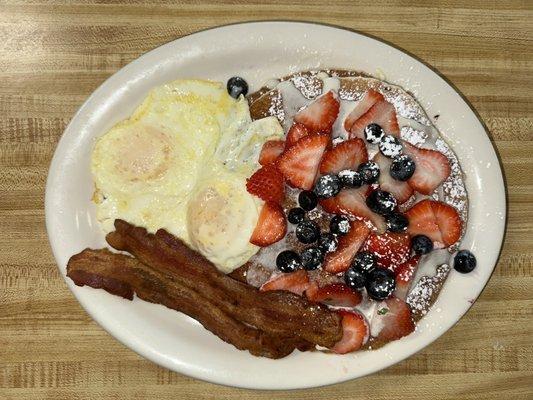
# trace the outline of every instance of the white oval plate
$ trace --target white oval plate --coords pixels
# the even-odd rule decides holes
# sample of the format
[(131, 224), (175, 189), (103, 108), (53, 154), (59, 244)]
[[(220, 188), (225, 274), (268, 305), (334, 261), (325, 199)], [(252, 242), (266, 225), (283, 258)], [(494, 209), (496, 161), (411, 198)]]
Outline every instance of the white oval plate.
[(207, 30), (184, 37), (153, 50), (121, 69), (98, 88), (78, 111), (63, 134), (51, 163), (46, 190), (46, 222), (50, 243), (63, 277), (69, 257), (87, 247), (97, 248), (105, 246), (104, 236), (96, 220), (91, 198), (93, 187), (89, 165), (94, 139), (131, 113), (153, 87), (178, 78), (204, 78), (223, 81), (234, 75), (245, 77), (253, 91), (270, 78), (308, 69), (334, 67), (360, 70), (373, 74), (379, 71), (385, 74), (387, 80), (412, 92), (430, 115), (440, 114), (437, 126), (458, 155), (465, 173), (470, 205), (468, 227), (462, 247), (472, 250), (477, 255), (478, 267), (473, 273), (464, 276), (452, 271), (436, 304), (420, 323), (415, 332), (378, 350), (361, 352), (341, 356), (321, 353), (295, 353), (279, 361), (254, 357), (225, 343), (206, 330), (196, 321), (178, 312), (136, 299), (132, 302), (86, 287), (76, 287), (69, 278), (67, 284), (83, 307), (105, 330), (137, 353), (169, 369), (197, 378), (221, 384), (257, 389), (287, 389), (312, 387), (345, 381), (378, 371), (402, 360), (425, 347), (454, 325), (469, 308), (485, 286), (497, 261), (504, 233), (506, 204), (503, 178), (495, 152), (480, 121), (458, 93), (431, 69), (405, 53), (378, 40), (350, 31), (317, 24), (286, 22), (260, 22), (233, 25)]

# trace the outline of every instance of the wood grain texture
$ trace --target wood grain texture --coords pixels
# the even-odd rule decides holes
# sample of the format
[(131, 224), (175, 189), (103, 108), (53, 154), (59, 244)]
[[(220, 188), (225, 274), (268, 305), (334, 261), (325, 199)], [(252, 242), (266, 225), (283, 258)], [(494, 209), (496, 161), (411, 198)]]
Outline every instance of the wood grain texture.
[[(533, 1), (478, 0), (406, 1), (326, 1), (258, 1), (131, 1), (125, 2), (0, 0), (0, 398), (5, 399), (218, 399), (374, 399), (533, 399), (533, 78)], [(486, 289), (465, 317), (451, 330), (420, 353), (380, 373), (343, 384), (311, 390), (273, 393), (236, 389), (208, 384), (165, 370), (141, 358), (117, 342), (92, 321), (75, 300), (60, 277), (50, 251), (45, 230), (43, 204), (47, 171), (55, 146), (70, 118), (91, 92), (113, 73), (149, 49), (197, 30), (233, 22), (276, 18), (310, 20), (345, 26), (391, 41), (438, 69), (469, 99), (487, 126), (500, 154), (506, 176), (509, 196), (509, 218), (504, 248), (498, 265)]]

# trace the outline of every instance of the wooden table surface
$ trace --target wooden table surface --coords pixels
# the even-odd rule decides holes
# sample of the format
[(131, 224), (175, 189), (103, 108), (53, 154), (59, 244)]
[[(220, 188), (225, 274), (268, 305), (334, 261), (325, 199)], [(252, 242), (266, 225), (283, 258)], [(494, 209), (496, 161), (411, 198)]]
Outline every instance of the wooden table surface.
[[(533, 399), (533, 1), (474, 0), (470, 1), (330, 1), (270, 2), (237, 0), (213, 3), (196, 0), (186, 2), (136, 1), (104, 3), (97, 1), (50, 1), (0, 0), (0, 399), (206, 399), (419, 399)], [(507, 180), (509, 211), (506, 239), (499, 263), (486, 289), (465, 317), (452, 329), (422, 352), (378, 374), (338, 385), (310, 390), (275, 393), (236, 389), (209, 384), (160, 368), (121, 345), (92, 321), (70, 293), (59, 274), (49, 248), (44, 222), (43, 199), (48, 167), (58, 139), (80, 104), (111, 74), (150, 49), (194, 31), (232, 22), (277, 18), (310, 20), (340, 25), (383, 38), (411, 52), (440, 71), (469, 99), (488, 128), (500, 155)]]

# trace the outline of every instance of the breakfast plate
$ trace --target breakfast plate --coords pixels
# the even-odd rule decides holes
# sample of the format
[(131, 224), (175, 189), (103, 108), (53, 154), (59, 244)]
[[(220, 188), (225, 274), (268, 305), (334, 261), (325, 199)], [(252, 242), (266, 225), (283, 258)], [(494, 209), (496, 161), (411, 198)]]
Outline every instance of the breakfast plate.
[(97, 219), (97, 209), (92, 201), (94, 188), (91, 172), (91, 157), (96, 140), (116, 124), (131, 115), (151, 89), (180, 78), (200, 78), (224, 82), (236, 75), (244, 77), (254, 92), (273, 77), (286, 76), (300, 71), (333, 68), (364, 71), (405, 89), (415, 96), (459, 158), (469, 196), (468, 224), (460, 245), (476, 253), (478, 267), (467, 276), (452, 271), (434, 305), (418, 324), (415, 332), (375, 350), (339, 355), (316, 352), (297, 352), (278, 360), (254, 357), (244, 351), (239, 351), (208, 332), (195, 320), (158, 305), (135, 299), (131, 302), (87, 287), (78, 287), (68, 278), (67, 284), (83, 307), (105, 330), (134, 351), (164, 367), (197, 378), (220, 384), (257, 389), (290, 389), (312, 387), (340, 382), (370, 374), (400, 361), (422, 349), (450, 329), (470, 307), (486, 285), (498, 258), (505, 227), (505, 192), (503, 178), (496, 154), (482, 124), (463, 98), (441, 77), (416, 59), (385, 43), (355, 32), (317, 24), (289, 22), (257, 22), (226, 26), (195, 33), (157, 48), (124, 67), (100, 86), (89, 98), (70, 122), (58, 145), (50, 168), (46, 190), (46, 224), (53, 252), (64, 278), (69, 258), (84, 249), (106, 247), (105, 235)]

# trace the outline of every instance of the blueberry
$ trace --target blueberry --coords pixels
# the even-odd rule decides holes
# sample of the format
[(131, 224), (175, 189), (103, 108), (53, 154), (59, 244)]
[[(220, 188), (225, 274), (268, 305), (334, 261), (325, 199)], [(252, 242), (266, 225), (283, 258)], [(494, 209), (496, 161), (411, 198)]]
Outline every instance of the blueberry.
[(468, 273), (474, 270), (477, 264), (476, 258), (470, 251), (466, 250), (461, 250), (454, 256), (454, 267), (458, 272), (463, 273)]
[(380, 174), (380, 170), (378, 164), (372, 161), (370, 161), (360, 164), (357, 170), (361, 177), (362, 182), (365, 184), (371, 184), (377, 182)]
[(331, 233), (326, 233), (322, 235), (321, 235), (318, 242), (318, 246), (322, 249), (324, 253), (328, 253), (333, 252), (337, 249), (338, 245), (338, 243), (337, 239), (335, 235)]
[(376, 268), (367, 274), (366, 285), (367, 292), (370, 298), (374, 299), (379, 301), (384, 300), (391, 296), (395, 289), (396, 284), (395, 279), (394, 273), (388, 269), (384, 268)]
[(421, 255), (426, 254), (432, 251), (433, 249), (433, 241), (428, 237), (424, 235), (416, 235), (412, 237), (411, 242), (411, 246), (414, 252), (417, 254)]
[(351, 264), (351, 268), (359, 270), (366, 274), (375, 269), (376, 265), (376, 257), (371, 253), (363, 251), (356, 254), (355, 258), (353, 259)]
[(364, 287), (366, 282), (366, 275), (363, 271), (356, 269), (350, 268), (345, 271), (344, 275), (344, 279), (347, 286), (354, 290), (360, 289)]
[(301, 257), (303, 268), (307, 270), (313, 270), (318, 268), (322, 263), (324, 259), (324, 252), (320, 248), (316, 247), (311, 247), (306, 249), (301, 253)]
[(279, 253), (276, 259), (276, 265), (278, 269), (282, 272), (287, 273), (295, 271), (301, 267), (301, 259), (299, 255), (295, 252), (291, 250), (286, 250)]
[(406, 181), (411, 178), (415, 171), (416, 167), (415, 163), (409, 156), (405, 155), (401, 155), (401, 156), (394, 158), (390, 166), (390, 175), (393, 179), (401, 181)]
[(331, 219), (330, 224), (330, 231), (335, 234), (339, 235), (343, 235), (347, 234), (350, 230), (350, 221), (346, 216), (342, 215), (336, 215)]
[(362, 178), (360, 173), (356, 171), (347, 169), (348, 170), (343, 170), (338, 173), (338, 176), (342, 183), (343, 187), (350, 188), (359, 188), (363, 183)]
[(406, 230), (409, 224), (409, 222), (407, 218), (402, 214), (398, 212), (394, 212), (386, 216), (387, 229), (392, 232), (402, 232)]
[(314, 190), (315, 194), (321, 199), (325, 199), (333, 197), (339, 193), (342, 188), (342, 184), (338, 176), (333, 174), (328, 174), (320, 177), (317, 181)]
[(320, 229), (316, 223), (308, 220), (304, 220), (297, 225), (296, 230), (296, 236), (300, 242), (305, 244), (309, 244), (314, 242), (318, 240), (320, 236)]
[(307, 211), (310, 211), (317, 207), (318, 201), (317, 195), (311, 191), (301, 191), (298, 197), (298, 201), (301, 208)]
[(397, 202), (395, 198), (389, 192), (376, 189), (367, 197), (366, 202), (367, 206), (374, 212), (381, 215), (387, 215), (391, 213), (397, 207)]
[(392, 158), (397, 157), (402, 153), (402, 145), (400, 141), (397, 137), (390, 135), (384, 135), (381, 139), (378, 145), (380, 151), (384, 156)]
[(293, 224), (297, 224), (301, 222), (305, 219), (305, 214), (306, 216), (305, 210), (299, 207), (296, 207), (289, 210), (287, 218), (289, 222)]
[(375, 144), (379, 143), (381, 139), (384, 135), (384, 132), (381, 126), (377, 124), (373, 123), (368, 125), (367, 125), (364, 130), (364, 134), (366, 139), (369, 143)]
[(243, 78), (236, 76), (231, 78), (227, 81), (227, 90), (230, 96), (234, 98), (238, 98), (241, 94), (245, 97), (248, 92), (248, 84)]

